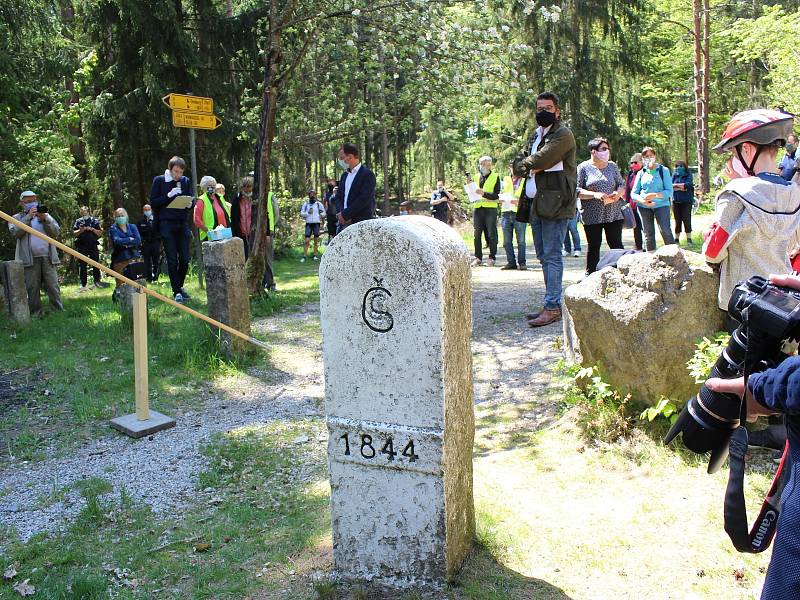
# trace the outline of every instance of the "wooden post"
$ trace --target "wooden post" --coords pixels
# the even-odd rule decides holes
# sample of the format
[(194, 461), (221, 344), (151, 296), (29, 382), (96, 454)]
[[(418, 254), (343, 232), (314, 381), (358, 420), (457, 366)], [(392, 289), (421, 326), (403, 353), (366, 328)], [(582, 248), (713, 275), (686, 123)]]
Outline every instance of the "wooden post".
[(146, 421), (150, 419), (148, 393), (148, 360), (147, 337), (147, 296), (139, 291), (134, 295), (133, 306), (134, 355), (135, 391), (136, 417), (140, 421)]

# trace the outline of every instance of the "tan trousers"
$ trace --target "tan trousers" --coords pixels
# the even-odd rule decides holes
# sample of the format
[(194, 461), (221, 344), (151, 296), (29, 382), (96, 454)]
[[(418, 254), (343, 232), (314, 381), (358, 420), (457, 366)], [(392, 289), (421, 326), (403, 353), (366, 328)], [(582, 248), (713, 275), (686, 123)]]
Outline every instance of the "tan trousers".
[(48, 296), (51, 307), (59, 310), (63, 310), (63, 305), (61, 301), (57, 269), (55, 265), (51, 264), (49, 257), (33, 257), (33, 265), (24, 269), (25, 281), (27, 291), (29, 308), (32, 315), (41, 311), (42, 307), (40, 295), (41, 288), (43, 287)]

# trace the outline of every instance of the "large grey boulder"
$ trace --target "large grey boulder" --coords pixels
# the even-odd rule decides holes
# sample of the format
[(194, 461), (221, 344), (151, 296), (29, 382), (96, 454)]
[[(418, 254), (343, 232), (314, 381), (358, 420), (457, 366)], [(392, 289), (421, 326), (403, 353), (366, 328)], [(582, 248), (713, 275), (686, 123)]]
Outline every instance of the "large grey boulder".
[(641, 253), (623, 256), (616, 268), (608, 267), (567, 288), (564, 295), (564, 332), (567, 357), (587, 366), (596, 366), (606, 381), (623, 394), (631, 394), (634, 401), (654, 406), (662, 396), (682, 401), (695, 394), (698, 388), (687, 371), (686, 362), (692, 357), (698, 339), (724, 329), (725, 314), (717, 307), (718, 277), (703, 261), (700, 255), (669, 244), (654, 253)]

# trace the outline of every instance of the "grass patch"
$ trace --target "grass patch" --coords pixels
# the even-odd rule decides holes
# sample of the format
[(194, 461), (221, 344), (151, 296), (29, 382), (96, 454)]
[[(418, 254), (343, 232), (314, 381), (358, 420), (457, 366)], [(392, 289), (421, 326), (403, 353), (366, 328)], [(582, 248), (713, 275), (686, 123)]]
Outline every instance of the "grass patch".
[[(0, 461), (40, 460), (52, 449), (65, 449), (107, 432), (106, 419), (134, 412), (133, 349), (132, 333), (111, 300), (111, 289), (93, 290), (78, 294), (76, 285), (64, 285), (61, 292), (66, 310), (35, 319), (29, 326), (21, 327), (6, 320), (0, 321), (0, 364), (8, 371), (36, 367), (22, 393), (0, 413)], [(206, 388), (209, 380), (236, 374), (262, 358), (251, 355), (231, 362), (223, 357), (206, 324), (158, 301), (150, 300), (148, 330), (150, 398), (153, 409), (174, 414), (195, 406), (204, 400), (197, 390)], [(294, 256), (275, 262), (279, 293), (253, 300), (253, 317), (264, 316), (318, 299), (317, 263), (300, 263)], [(206, 293), (199, 288), (197, 278), (190, 274), (186, 287), (193, 297), (188, 306), (207, 314)], [(162, 281), (152, 287), (163, 294), (169, 294), (169, 283), (162, 275)]]
[[(66, 532), (48, 537), (36, 536), (25, 545), (15, 541), (8, 531), (0, 535), (0, 542), (6, 548), (2, 564), (16, 564), (17, 580), (30, 579), (38, 598), (243, 598), (257, 590), (277, 590), (296, 565), (297, 557), (314, 549), (329, 533), (327, 476), (325, 470), (325, 444), (318, 439), (323, 430), (322, 422), (304, 420), (235, 430), (215, 438), (204, 450), (211, 464), (201, 476), (194, 506), (179, 520), (165, 520), (125, 498), (103, 497), (111, 488), (102, 478), (87, 479), (78, 486), (87, 503), (78, 518)], [(8, 582), (0, 582), (0, 599), (19, 597)], [(305, 597), (311, 597), (311, 582), (304, 584)]]

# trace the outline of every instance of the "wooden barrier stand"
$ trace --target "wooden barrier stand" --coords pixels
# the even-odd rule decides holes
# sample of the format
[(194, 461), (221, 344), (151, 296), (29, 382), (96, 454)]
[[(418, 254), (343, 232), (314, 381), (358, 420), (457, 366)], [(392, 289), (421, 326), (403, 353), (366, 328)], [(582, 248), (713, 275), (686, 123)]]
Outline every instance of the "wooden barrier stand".
[(183, 305), (138, 283), (34, 229), (0, 210), (0, 218), (33, 235), (53, 245), (62, 251), (100, 270), (106, 274), (136, 289), (133, 305), (134, 357), (135, 391), (136, 413), (111, 420), (111, 426), (132, 437), (139, 438), (176, 425), (174, 419), (149, 409), (148, 388), (147, 323), (146, 296), (151, 296), (159, 300), (263, 349), (269, 350), (269, 346), (262, 342), (210, 317)]

